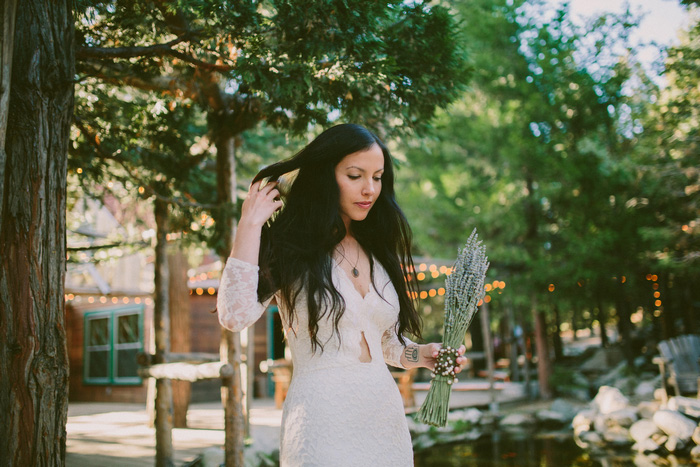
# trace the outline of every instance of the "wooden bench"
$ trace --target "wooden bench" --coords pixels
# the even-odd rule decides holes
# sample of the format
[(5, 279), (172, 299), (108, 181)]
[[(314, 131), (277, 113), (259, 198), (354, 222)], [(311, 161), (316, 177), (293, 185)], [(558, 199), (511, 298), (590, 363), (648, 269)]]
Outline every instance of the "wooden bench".
[(653, 360), (659, 367), (666, 399), (672, 387), (675, 395), (691, 394), (700, 396), (699, 386), (700, 382), (700, 335), (684, 335), (667, 340), (659, 342), (658, 347), (660, 355)]

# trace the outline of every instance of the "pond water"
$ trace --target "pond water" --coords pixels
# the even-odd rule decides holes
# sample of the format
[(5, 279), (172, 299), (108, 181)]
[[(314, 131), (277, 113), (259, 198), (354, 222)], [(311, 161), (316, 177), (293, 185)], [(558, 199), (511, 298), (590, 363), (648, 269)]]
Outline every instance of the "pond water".
[[(546, 467), (630, 467), (642, 465), (653, 466), (654, 462), (648, 457), (635, 457), (631, 451), (612, 451), (593, 456), (576, 445), (570, 433), (562, 432), (536, 434), (524, 432), (512, 433), (500, 431), (485, 433), (476, 440), (437, 445), (415, 452), (415, 467), (475, 467), (498, 466), (527, 467), (531, 466)], [(677, 459), (673, 458), (656, 465), (688, 466), (697, 465), (686, 459)]]

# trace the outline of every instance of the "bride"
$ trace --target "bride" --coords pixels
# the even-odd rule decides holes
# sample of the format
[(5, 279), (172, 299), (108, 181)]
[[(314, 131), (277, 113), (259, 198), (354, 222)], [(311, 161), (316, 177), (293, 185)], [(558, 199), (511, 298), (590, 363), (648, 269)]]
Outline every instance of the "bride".
[[(280, 455), (282, 466), (413, 466), (412, 446), (400, 393), (385, 363), (401, 368), (434, 367), (440, 344), (417, 344), (402, 335), (406, 333), (420, 337), (420, 319), (413, 302), (415, 286), (412, 277), (413, 264), (410, 251), (411, 231), (395, 199), (392, 161), (388, 150), (375, 134), (356, 124), (340, 124), (325, 131), (293, 157), (265, 168), (256, 176), (245, 199), (233, 247), (222, 276), (217, 305), (219, 321), (225, 327), (238, 332), (255, 323), (275, 296), (293, 360), (293, 376), (283, 408)], [(467, 363), (462, 355), (457, 359), (458, 371)], [(279, 183), (284, 176), (290, 183)]]

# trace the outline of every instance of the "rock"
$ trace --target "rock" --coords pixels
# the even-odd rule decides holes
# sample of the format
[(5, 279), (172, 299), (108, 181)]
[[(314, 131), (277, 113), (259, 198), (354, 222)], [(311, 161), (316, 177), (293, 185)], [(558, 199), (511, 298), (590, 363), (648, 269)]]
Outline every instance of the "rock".
[(593, 421), (593, 429), (598, 432), (603, 433), (608, 427), (608, 421), (606, 416), (602, 414), (597, 414), (594, 420)]
[(696, 463), (700, 463), (700, 445), (693, 447), (690, 452), (691, 459)]
[(475, 425), (479, 423), (482, 417), (482, 412), (475, 408), (468, 408), (470, 409), (458, 410), (449, 412), (447, 418), (448, 422), (464, 422), (473, 425)]
[(211, 447), (204, 450), (202, 454), (201, 463), (202, 467), (218, 467), (225, 463), (225, 453), (223, 449), (215, 447)]
[(642, 401), (637, 406), (637, 410), (640, 418), (644, 418), (651, 419), (654, 413), (660, 409), (661, 404), (657, 401)]
[(639, 441), (632, 446), (632, 450), (633, 449), (641, 453), (654, 452), (660, 449), (660, 445), (657, 444), (649, 438)]
[(629, 404), (629, 400), (622, 393), (619, 389), (608, 386), (602, 386), (592, 402), (601, 414), (607, 414), (626, 408)]
[(600, 447), (604, 445), (602, 437), (597, 433), (593, 431), (582, 431), (581, 433), (575, 434), (574, 439), (577, 445), (583, 449), (587, 449), (593, 447)]
[(699, 426), (695, 428), (695, 429), (692, 436), (692, 440), (696, 445), (700, 445), (700, 426)]
[(600, 387), (605, 386), (616, 386), (616, 382), (618, 382), (621, 380), (626, 380), (627, 377), (624, 375), (628, 372), (626, 362), (620, 362), (611, 370), (596, 380), (595, 384)]
[(605, 350), (601, 348), (596, 351), (594, 355), (583, 363), (580, 367), (580, 371), (585, 372), (598, 372), (604, 370), (608, 368), (608, 363)]
[(667, 395), (665, 389), (661, 388), (655, 390), (653, 395), (654, 399), (654, 400), (661, 401), (666, 399)]
[(647, 439), (651, 440), (653, 435), (662, 433), (654, 422), (650, 420), (642, 419), (632, 424), (629, 430), (631, 437), (638, 443), (640, 443)]
[(629, 431), (626, 429), (618, 426), (614, 426), (607, 429), (603, 434), (603, 439), (608, 443), (618, 447), (626, 446), (631, 445), (633, 441), (629, 434)]
[(571, 425), (575, 428), (585, 426), (587, 430), (591, 427), (595, 418), (596, 414), (595, 410), (586, 409), (588, 410), (583, 410), (578, 413), (574, 418)]
[(644, 398), (653, 397), (654, 391), (656, 390), (656, 386), (654, 382), (648, 381), (644, 381), (639, 383), (634, 390), (634, 394), (635, 396)]
[(684, 449), (685, 445), (683, 441), (678, 438), (674, 436), (670, 436), (664, 446), (669, 452), (673, 453)]
[(529, 414), (514, 413), (508, 415), (501, 420), (500, 423), (501, 426), (520, 426), (527, 425), (535, 423), (535, 419)]
[(563, 399), (558, 398), (553, 401), (549, 409), (549, 410), (560, 413), (566, 417), (569, 421), (573, 419), (577, 411), (576, 407), (572, 404)]
[(700, 400), (681, 396), (676, 396), (669, 399), (667, 407), (670, 410), (674, 410), (679, 412), (686, 416), (697, 420), (700, 419)]
[(481, 411), (475, 408), (470, 408), (464, 411), (464, 420), (465, 420), (473, 424), (478, 424), (481, 420), (483, 415)]
[(629, 427), (639, 419), (636, 408), (628, 407), (611, 413), (607, 414), (608, 425), (615, 424), (624, 427)]
[(653, 419), (654, 423), (663, 431), (670, 436), (674, 436), (685, 443), (687, 443), (691, 438), (697, 425), (696, 423), (678, 412), (669, 410), (659, 410), (654, 414)]
[(668, 435), (665, 434), (661, 432), (660, 433), (656, 433), (651, 436), (651, 439), (656, 443), (660, 445), (661, 445), (665, 444), (668, 440)]
[(556, 411), (544, 409), (536, 412), (536, 419), (541, 423), (548, 425), (563, 425), (569, 423), (571, 419), (565, 414)]
[(668, 465), (668, 463), (664, 461), (664, 459), (658, 455), (653, 453), (643, 454), (644, 453), (639, 453), (634, 456), (633, 462), (636, 467), (657, 467), (660, 465)]

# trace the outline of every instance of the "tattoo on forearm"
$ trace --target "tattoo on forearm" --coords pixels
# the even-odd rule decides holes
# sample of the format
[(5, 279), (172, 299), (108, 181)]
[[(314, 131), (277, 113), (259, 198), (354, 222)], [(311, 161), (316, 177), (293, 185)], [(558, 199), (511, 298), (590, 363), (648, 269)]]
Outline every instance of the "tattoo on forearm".
[(407, 361), (410, 362), (418, 362), (419, 357), (418, 346), (416, 345), (410, 345), (405, 348), (404, 355)]

